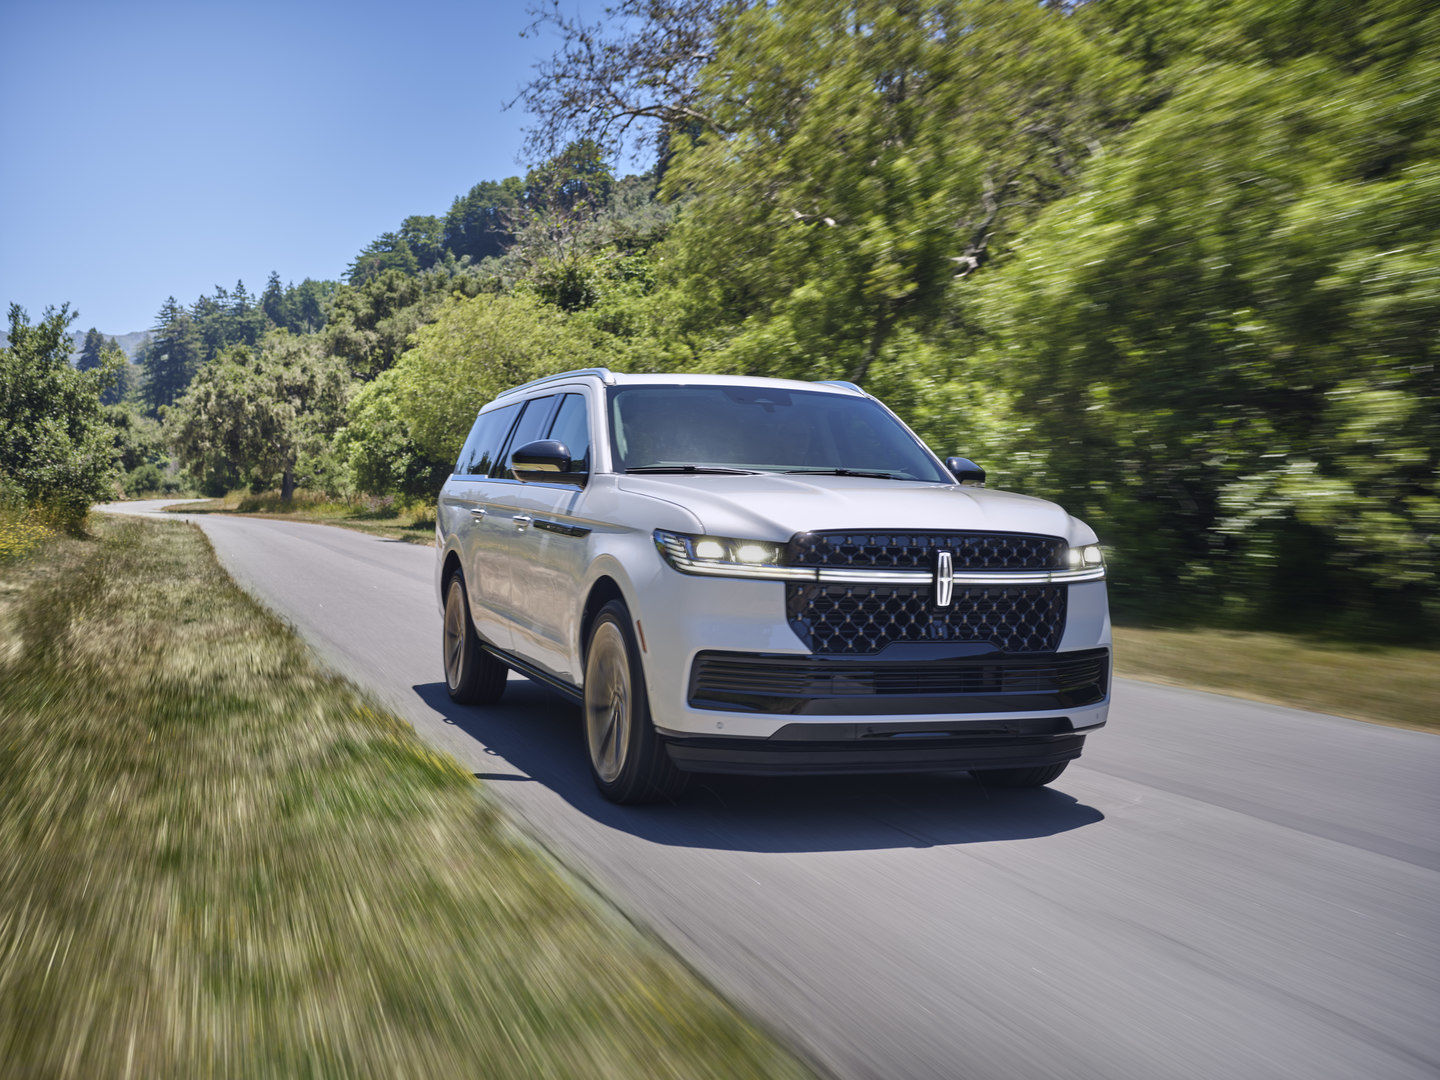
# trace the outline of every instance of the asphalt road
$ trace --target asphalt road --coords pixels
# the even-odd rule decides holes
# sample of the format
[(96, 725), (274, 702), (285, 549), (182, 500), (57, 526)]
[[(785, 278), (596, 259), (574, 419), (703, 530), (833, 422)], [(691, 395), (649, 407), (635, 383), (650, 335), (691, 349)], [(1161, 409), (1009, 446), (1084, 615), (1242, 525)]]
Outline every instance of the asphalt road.
[(703, 778), (677, 807), (617, 808), (600, 800), (586, 774), (577, 709), (513, 675), (500, 707), (456, 708), (444, 693), (431, 550), (317, 525), (197, 516), (230, 573), (307, 637), (321, 655), (409, 718), (422, 735), (471, 767), (532, 831), (654, 927), (720, 987), (838, 1075), (867, 1078), (1001, 1078), (1386, 1080), (1440, 1075), (1440, 737), (1121, 679), (1110, 721), (1052, 790), (989, 794), (962, 777), (777, 779)]

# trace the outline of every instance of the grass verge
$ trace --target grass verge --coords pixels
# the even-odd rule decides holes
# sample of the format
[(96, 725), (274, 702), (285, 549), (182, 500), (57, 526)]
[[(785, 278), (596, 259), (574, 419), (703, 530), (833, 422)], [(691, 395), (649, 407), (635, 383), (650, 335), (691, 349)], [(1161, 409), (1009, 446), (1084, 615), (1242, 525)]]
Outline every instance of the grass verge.
[(1381, 723), (1440, 731), (1440, 655), (1435, 650), (1318, 642), (1284, 634), (1217, 630), (1116, 627), (1114, 631), (1117, 675), (1197, 688)]
[(256, 495), (233, 492), (221, 498), (173, 507), (175, 513), (227, 513), (335, 525), (389, 538), (429, 546), (434, 545), (435, 507), (429, 504), (408, 504), (386, 497), (365, 497), (352, 500), (333, 499), (316, 493), (296, 491), (290, 503), (283, 502), (277, 492), (269, 492)]
[(508, 826), (456, 762), (427, 748), (410, 728), (313, 663), (299, 640), (229, 581), (199, 530), (184, 524), (102, 518), (88, 539), (58, 538), (36, 557), (0, 568), (0, 1063), (14, 1076), (420, 1076), (682, 1078), (803, 1076), (806, 1069), (698, 981), (682, 963), (584, 891)]

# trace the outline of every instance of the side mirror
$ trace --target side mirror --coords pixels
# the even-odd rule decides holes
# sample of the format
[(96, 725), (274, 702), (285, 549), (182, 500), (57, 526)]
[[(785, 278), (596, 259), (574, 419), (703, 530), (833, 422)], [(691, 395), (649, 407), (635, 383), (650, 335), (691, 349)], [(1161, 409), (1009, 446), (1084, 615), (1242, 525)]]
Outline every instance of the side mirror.
[(528, 482), (541, 482), (564, 483), (583, 486), (586, 480), (587, 473), (574, 471), (574, 466), (568, 449), (563, 443), (553, 440), (538, 440), (525, 444), (512, 452), (509, 461), (510, 471), (516, 479)]
[(970, 459), (958, 456), (950, 456), (945, 461), (946, 466), (959, 483), (972, 483), (978, 486), (983, 486), (986, 478), (986, 472)]

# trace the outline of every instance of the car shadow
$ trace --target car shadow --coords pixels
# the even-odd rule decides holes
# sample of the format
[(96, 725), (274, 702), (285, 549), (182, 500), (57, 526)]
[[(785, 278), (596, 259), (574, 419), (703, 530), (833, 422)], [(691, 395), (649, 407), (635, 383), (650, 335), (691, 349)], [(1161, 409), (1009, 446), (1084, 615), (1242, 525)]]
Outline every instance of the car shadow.
[(1102, 812), (1054, 788), (1027, 790), (985, 789), (965, 773), (791, 777), (695, 775), (676, 803), (635, 807), (617, 806), (603, 799), (593, 785), (583, 750), (580, 709), (531, 681), (511, 678), (502, 703), (486, 707), (459, 706), (450, 701), (443, 682), (416, 685), (413, 690), (432, 709), (524, 774), (475, 773), (482, 781), (535, 781), (553, 790), (573, 806), (600, 823), (660, 844), (773, 853), (940, 846), (1045, 837), (1103, 821)]

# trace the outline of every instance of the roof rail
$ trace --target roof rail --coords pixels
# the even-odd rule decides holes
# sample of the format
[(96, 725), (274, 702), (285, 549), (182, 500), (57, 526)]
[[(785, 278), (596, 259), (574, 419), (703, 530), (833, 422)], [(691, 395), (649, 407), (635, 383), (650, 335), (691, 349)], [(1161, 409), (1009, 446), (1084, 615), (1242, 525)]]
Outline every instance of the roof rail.
[(861, 394), (867, 393), (862, 388), (853, 382), (841, 380), (819, 380), (816, 385), (826, 385), (835, 386), (856, 391)]
[(539, 385), (580, 376), (594, 376), (600, 378), (602, 382), (609, 384), (613, 382), (612, 374), (608, 368), (602, 367), (594, 367), (563, 372), (536, 379), (503, 391), (497, 395), (497, 399), (530, 389)]

